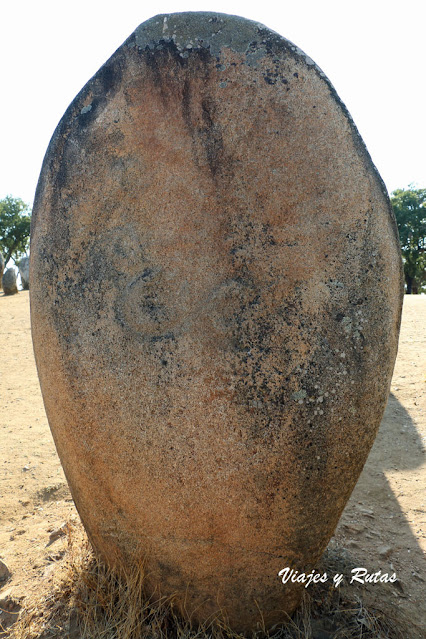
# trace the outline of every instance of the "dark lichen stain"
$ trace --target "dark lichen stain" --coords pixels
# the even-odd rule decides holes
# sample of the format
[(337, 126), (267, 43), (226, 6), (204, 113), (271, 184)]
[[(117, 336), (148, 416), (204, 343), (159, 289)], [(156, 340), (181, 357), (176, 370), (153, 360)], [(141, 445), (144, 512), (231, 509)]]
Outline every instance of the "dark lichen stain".
[(181, 52), (173, 41), (160, 39), (152, 49), (148, 46), (143, 49), (139, 47), (139, 54), (143, 56), (148, 67), (155, 77), (157, 86), (163, 85), (165, 80), (165, 73), (173, 64), (180, 68), (196, 67), (193, 73), (203, 72), (207, 64), (214, 60), (209, 51), (204, 48), (193, 49), (184, 53)]
[(182, 116), (188, 131), (192, 139), (192, 145), (194, 162), (200, 169), (206, 162), (213, 180), (215, 180), (228, 169), (230, 169), (230, 159), (225, 157), (222, 131), (217, 114), (217, 106), (214, 100), (211, 96), (207, 96), (201, 97), (201, 112), (202, 124), (197, 120), (195, 113), (197, 105), (193, 102), (200, 99), (200, 96), (194, 96), (190, 80), (186, 79), (183, 84), (182, 93)]
[[(158, 92), (166, 108), (174, 110), (179, 107), (179, 101), (183, 120), (192, 140), (193, 155), (195, 164), (201, 169), (206, 164), (214, 181), (229, 161), (224, 156), (224, 147), (221, 127), (217, 113), (217, 105), (213, 96), (207, 94), (207, 88), (212, 72), (217, 73), (216, 67), (222, 67), (206, 48), (197, 48), (181, 53), (173, 41), (159, 40), (153, 48), (146, 47), (138, 52), (144, 57), (151, 82)], [(194, 82), (197, 78), (201, 79), (204, 89), (194, 88)], [(201, 119), (197, 116), (201, 112)]]
[[(268, 301), (268, 282), (259, 287), (255, 274), (256, 267), (253, 256), (259, 252), (265, 254), (265, 260), (272, 249), (276, 246), (271, 227), (267, 224), (256, 224), (252, 221), (241, 216), (235, 222), (231, 236), (232, 242), (229, 250), (234, 270), (233, 284), (229, 286), (222, 312), (224, 325), (231, 338), (233, 370), (236, 380), (236, 389), (237, 401), (255, 418), (250, 420), (253, 437), (264, 437), (265, 433), (275, 424), (275, 429), (281, 421), (282, 408), (288, 400), (291, 386), (282, 383), (286, 371), (291, 370), (292, 353), (291, 348), (287, 343), (285, 326), (291, 326), (295, 323), (300, 312), (300, 301), (295, 300), (272, 310)], [(275, 274), (271, 270), (269, 286), (273, 287)]]
[(95, 98), (91, 101), (90, 108), (85, 109), (84, 107), (80, 112), (79, 117), (78, 116), (79, 125), (86, 128), (94, 121), (98, 114), (99, 100)]
[[(78, 114), (78, 123), (80, 127), (85, 128), (89, 127), (106, 105), (109, 100), (111, 100), (121, 85), (122, 79), (122, 62), (123, 53), (118, 53), (101, 68), (88, 86), (90, 86), (90, 92), (83, 90), (79, 96), (81, 100), (77, 101), (76, 106), (79, 110)], [(92, 96), (90, 104), (84, 105), (85, 99), (85, 94)]]
[(120, 85), (122, 77), (122, 74), (120, 66), (118, 63), (110, 63), (112, 64), (107, 64), (102, 67), (99, 72), (99, 81), (102, 87), (102, 91), (106, 94), (110, 93)]
[(202, 112), (202, 116), (205, 126), (199, 129), (198, 134), (204, 146), (207, 161), (212, 175), (216, 176), (220, 170), (223, 156), (223, 142), (221, 128), (215, 117), (215, 104), (212, 98), (206, 97), (201, 101)]

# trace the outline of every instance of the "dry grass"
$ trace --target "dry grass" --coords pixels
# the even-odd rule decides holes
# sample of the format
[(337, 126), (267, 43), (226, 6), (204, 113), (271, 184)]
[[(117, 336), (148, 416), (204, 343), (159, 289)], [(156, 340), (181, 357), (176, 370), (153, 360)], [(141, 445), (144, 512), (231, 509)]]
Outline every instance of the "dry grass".
[[(40, 594), (37, 600), (28, 601), (20, 618), (10, 631), (9, 639), (244, 639), (223, 624), (208, 627), (194, 628), (177, 615), (172, 600), (148, 601), (143, 595), (143, 576), (140, 572), (126, 573), (113, 572), (96, 558), (82, 530), (77, 527), (68, 527), (68, 550), (62, 568), (58, 568), (55, 583), (49, 584), (48, 591)], [(306, 591), (300, 608), (282, 627), (253, 634), (251, 639), (266, 637), (270, 639), (409, 639), (407, 631), (398, 630), (398, 621), (375, 609), (367, 609), (360, 600), (350, 600), (342, 597), (340, 590), (324, 585)]]

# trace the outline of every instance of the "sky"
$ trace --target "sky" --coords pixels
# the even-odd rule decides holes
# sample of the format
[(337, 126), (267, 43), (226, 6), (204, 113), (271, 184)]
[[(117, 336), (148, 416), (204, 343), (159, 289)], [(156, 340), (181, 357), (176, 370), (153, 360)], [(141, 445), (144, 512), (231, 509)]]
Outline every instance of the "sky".
[(0, 199), (10, 194), (32, 204), (44, 155), (54, 130), (69, 104), (88, 80), (134, 30), (138, 25), (156, 14), (183, 11), (214, 11), (239, 15), (262, 23), (293, 42), (315, 61), (329, 78), (351, 114), (389, 191), (409, 186), (426, 187), (426, 38), (425, 34), (426, 2), (419, 0), (390, 1), (386, 0), (307, 0), (257, 3), (246, 0), (183, 2), (179, 0), (148, 2), (129, 0), (114, 1), (82, 0), (2, 0), (0, 11), (0, 61), (1, 83), (0, 109)]

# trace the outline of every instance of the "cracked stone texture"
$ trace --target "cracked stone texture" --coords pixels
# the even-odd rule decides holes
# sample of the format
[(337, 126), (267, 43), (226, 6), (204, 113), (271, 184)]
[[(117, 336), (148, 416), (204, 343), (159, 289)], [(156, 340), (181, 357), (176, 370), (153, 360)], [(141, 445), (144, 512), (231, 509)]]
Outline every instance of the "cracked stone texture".
[(365, 462), (383, 414), (396, 355), (402, 297), (402, 269), (396, 226), (383, 184), (346, 109), (322, 71), (296, 46), (260, 24), (224, 14), (189, 13), (158, 16), (141, 25), (78, 94), (56, 129), (43, 164), (33, 212), (31, 248), (31, 306), (34, 346), (45, 406), (55, 442), (78, 509), (95, 549), (111, 564), (122, 561), (146, 566), (148, 590), (176, 596), (176, 601), (193, 619), (204, 621), (219, 610), (236, 630), (256, 629), (262, 615), (267, 627), (283, 619), (299, 602), (304, 585), (283, 585), (276, 573), (287, 566), (310, 572), (324, 551)]

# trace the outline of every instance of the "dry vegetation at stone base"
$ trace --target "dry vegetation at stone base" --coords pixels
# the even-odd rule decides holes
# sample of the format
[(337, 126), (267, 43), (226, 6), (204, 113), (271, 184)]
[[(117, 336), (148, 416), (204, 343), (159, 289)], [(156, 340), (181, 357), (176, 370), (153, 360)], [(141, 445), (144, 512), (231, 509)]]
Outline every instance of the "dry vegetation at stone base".
[[(32, 601), (9, 635), (10, 639), (49, 639), (66, 637), (71, 639), (238, 639), (243, 636), (229, 630), (225, 623), (217, 623), (212, 627), (193, 628), (189, 621), (185, 621), (175, 612), (172, 599), (158, 601), (146, 599), (143, 594), (143, 575), (139, 572), (113, 573), (93, 553), (81, 527), (69, 526), (67, 557), (55, 580), (48, 589)], [(365, 607), (360, 599), (349, 599), (333, 586), (322, 584), (306, 592), (301, 608), (285, 625), (268, 632), (261, 630), (251, 636), (279, 639), (325, 639), (329, 637), (336, 639), (406, 639), (407, 625), (401, 625), (401, 621), (378, 609)], [(322, 568), (347, 569), (341, 557), (332, 559), (329, 555), (323, 563)]]
[[(101, 569), (88, 548), (50, 434), (40, 393), (32, 351), (29, 318), (28, 291), (11, 297), (0, 296), (0, 323), (3, 341), (0, 357), (2, 409), (0, 413), (0, 556), (12, 572), (11, 579), (0, 584), (0, 601), (8, 602), (8, 611), (0, 613), (1, 623), (8, 627), (4, 636), (16, 639), (95, 639), (99, 637), (121, 639), (129, 636), (130, 600), (135, 601), (135, 592)], [(425, 362), (426, 358), (426, 297), (410, 296), (405, 298), (399, 351), (389, 401), (379, 433), (361, 477), (345, 510), (324, 560), (325, 569), (332, 574), (339, 572), (348, 575), (353, 566), (366, 566), (369, 570), (396, 571), (398, 578), (397, 584), (344, 585), (338, 590), (326, 586), (321, 589), (308, 588), (303, 608), (297, 613), (286, 631), (288, 637), (326, 639), (399, 637), (406, 639), (422, 639), (426, 636), (425, 563), (426, 538), (424, 528), (426, 469), (423, 444), (426, 440)], [(202, 637), (203, 633), (176, 622), (171, 611), (154, 612), (151, 606), (140, 608), (147, 614), (132, 618), (143, 627), (142, 636), (152, 639)], [(64, 521), (73, 534), (60, 535)], [(121, 605), (110, 607), (120, 594)], [(21, 617), (14, 627), (9, 624)], [(281, 630), (280, 639), (286, 636)]]

